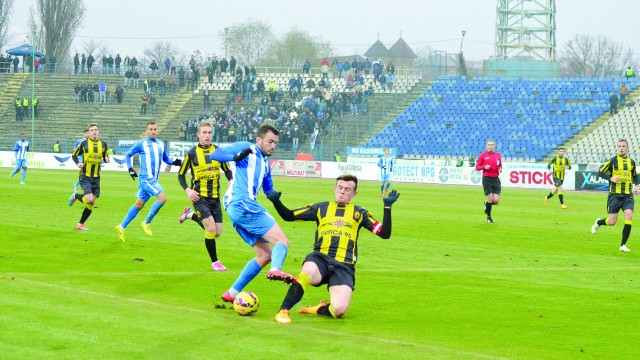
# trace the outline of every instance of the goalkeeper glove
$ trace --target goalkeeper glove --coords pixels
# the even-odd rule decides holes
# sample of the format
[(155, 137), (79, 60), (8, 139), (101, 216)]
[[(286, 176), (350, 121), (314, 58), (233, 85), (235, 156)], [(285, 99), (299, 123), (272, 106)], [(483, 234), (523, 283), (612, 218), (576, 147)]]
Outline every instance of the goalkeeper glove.
[(137, 172), (132, 168), (129, 168), (128, 171), (129, 171), (129, 175), (131, 176), (134, 181), (135, 181), (138, 176)]
[(271, 191), (266, 194), (266, 195), (269, 200), (273, 202), (278, 201), (282, 193), (274, 190)]
[(383, 202), (385, 206), (387, 206), (391, 207), (393, 203), (395, 203), (401, 194), (396, 191), (397, 190), (392, 190), (388, 195), (387, 197), (383, 198)]
[(248, 149), (245, 149), (239, 152), (235, 155), (234, 154), (233, 160), (236, 162), (242, 161), (244, 159), (250, 154), (252, 153), (252, 151), (249, 147)]
[(180, 159), (175, 159), (172, 163), (173, 166), (181, 166), (182, 164), (182, 160)]

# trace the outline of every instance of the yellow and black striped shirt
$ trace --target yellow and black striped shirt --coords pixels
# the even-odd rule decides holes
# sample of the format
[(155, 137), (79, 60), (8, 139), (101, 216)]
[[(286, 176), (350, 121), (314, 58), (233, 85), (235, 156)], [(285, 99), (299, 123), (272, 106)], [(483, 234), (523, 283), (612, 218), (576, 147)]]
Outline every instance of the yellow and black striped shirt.
[(91, 178), (99, 178), (100, 176), (101, 165), (103, 160), (107, 157), (107, 144), (101, 140), (96, 140), (86, 139), (80, 143), (80, 144), (75, 150), (72, 156), (73, 161), (77, 164), (79, 161), (78, 157), (83, 154), (83, 163), (86, 165), (80, 170), (81, 174)]
[(201, 197), (220, 198), (220, 170), (222, 169), (225, 173), (231, 171), (228, 162), (221, 163), (210, 159), (210, 154), (216, 150), (218, 146), (212, 145), (206, 147), (199, 144), (190, 149), (187, 153), (179, 172), (183, 177), (189, 170), (191, 174), (191, 183), (190, 188), (196, 191)]
[(342, 263), (355, 265), (358, 253), (357, 244), (360, 228), (364, 227), (375, 234), (379, 234), (382, 226), (366, 209), (352, 204), (339, 204), (335, 202), (322, 202), (309, 205), (305, 207), (292, 210), (296, 220), (311, 221), (316, 221), (317, 227), (315, 238), (314, 251), (322, 253)]
[(608, 160), (601, 166), (599, 170), (601, 177), (608, 179), (612, 177), (620, 177), (617, 183), (610, 182), (610, 186), (609, 189), (610, 193), (619, 194), (632, 194), (633, 188), (633, 183), (638, 184), (637, 172), (635, 162), (627, 156), (623, 157), (618, 155)]
[(553, 166), (553, 177), (562, 180), (565, 178), (565, 173), (566, 169), (571, 167), (571, 164), (568, 158), (564, 157), (559, 157), (555, 156), (548, 164), (548, 170)]

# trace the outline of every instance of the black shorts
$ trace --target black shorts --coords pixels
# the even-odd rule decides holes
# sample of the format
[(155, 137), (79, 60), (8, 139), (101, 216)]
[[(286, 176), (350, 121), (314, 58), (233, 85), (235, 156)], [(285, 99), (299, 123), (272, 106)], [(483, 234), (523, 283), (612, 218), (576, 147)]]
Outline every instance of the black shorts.
[(559, 178), (555, 177), (553, 177), (553, 182), (555, 187), (559, 187), (563, 185), (563, 180)]
[(314, 251), (305, 258), (304, 262), (314, 262), (318, 267), (322, 278), (320, 283), (313, 286), (317, 287), (328, 283), (328, 287), (340, 285), (347, 285), (353, 290), (355, 290), (355, 268), (353, 265), (345, 264), (334, 259), (325, 254)]
[(219, 198), (200, 197), (198, 201), (193, 204), (197, 214), (200, 219), (209, 218), (207, 217), (213, 216), (214, 221), (217, 223), (222, 223), (222, 212)]
[(494, 194), (500, 195), (501, 191), (501, 182), (499, 177), (493, 177), (483, 176), (482, 179), (482, 183), (485, 195)]
[(81, 175), (79, 179), (80, 181), (80, 185), (83, 190), (85, 195), (88, 194), (92, 194), (97, 197), (101, 196), (100, 195), (100, 178), (87, 177), (86, 175)]
[(607, 204), (607, 208), (608, 214), (617, 214), (621, 210), (634, 210), (634, 196), (630, 194), (619, 194), (609, 193), (608, 198)]

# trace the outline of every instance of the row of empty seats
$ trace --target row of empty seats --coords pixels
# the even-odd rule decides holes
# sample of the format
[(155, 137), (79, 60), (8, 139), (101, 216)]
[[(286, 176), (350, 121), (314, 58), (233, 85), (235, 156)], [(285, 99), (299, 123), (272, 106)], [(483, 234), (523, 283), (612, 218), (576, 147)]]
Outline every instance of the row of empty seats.
[[(624, 81), (631, 91), (639, 85), (637, 80), (609, 79), (592, 79), (588, 78), (535, 80), (515, 79), (480, 78), (469, 81), (461, 77), (440, 78), (383, 129), (366, 142), (364, 146), (379, 147), (392, 146), (397, 148), (398, 154), (405, 155), (465, 156), (471, 153), (478, 153), (484, 149), (486, 140), (492, 138), (496, 140), (498, 149), (505, 158), (543, 159), (606, 112), (609, 107), (609, 97)], [(637, 113), (629, 108), (619, 113), (620, 119), (628, 112)]]

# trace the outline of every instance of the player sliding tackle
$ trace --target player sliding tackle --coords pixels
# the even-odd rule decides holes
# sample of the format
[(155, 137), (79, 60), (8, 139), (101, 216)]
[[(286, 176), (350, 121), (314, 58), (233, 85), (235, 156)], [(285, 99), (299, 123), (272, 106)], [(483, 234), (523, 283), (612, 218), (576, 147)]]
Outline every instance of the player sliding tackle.
[(292, 210), (288, 209), (280, 200), (280, 192), (272, 192), (267, 196), (273, 203), (280, 216), (287, 221), (315, 221), (317, 225), (315, 235), (314, 250), (305, 259), (297, 282), (290, 287), (275, 318), (278, 323), (291, 324), (290, 309), (300, 301), (309, 285), (316, 287), (327, 284), (330, 295), (330, 301), (323, 301), (315, 306), (302, 307), (299, 312), (305, 314), (316, 314), (340, 318), (346, 314), (355, 286), (355, 266), (357, 258), (357, 245), (360, 229), (364, 228), (383, 239), (390, 239), (392, 228), (391, 207), (397, 200), (400, 194), (393, 190), (383, 200), (384, 208), (383, 223), (379, 222), (365, 209), (350, 202), (357, 193), (357, 179), (354, 175), (345, 174), (338, 177), (334, 188), (335, 200), (316, 203)]
[(279, 131), (271, 125), (263, 125), (258, 130), (255, 145), (245, 141), (237, 142), (223, 148), (216, 149), (211, 155), (211, 159), (220, 162), (235, 161), (234, 183), (230, 190), (225, 194), (223, 203), (232, 224), (240, 236), (254, 251), (256, 256), (248, 262), (230, 289), (221, 296), (224, 302), (233, 302), (236, 295), (254, 278), (258, 275), (262, 268), (271, 262), (272, 266), (266, 277), (271, 280), (281, 280), (289, 284), (297, 281), (293, 276), (282, 271), (283, 264), (287, 255), (289, 242), (285, 234), (266, 209), (259, 204), (256, 198), (261, 186), (265, 194), (275, 192), (271, 176), (269, 158), (273, 153), (279, 141)]

